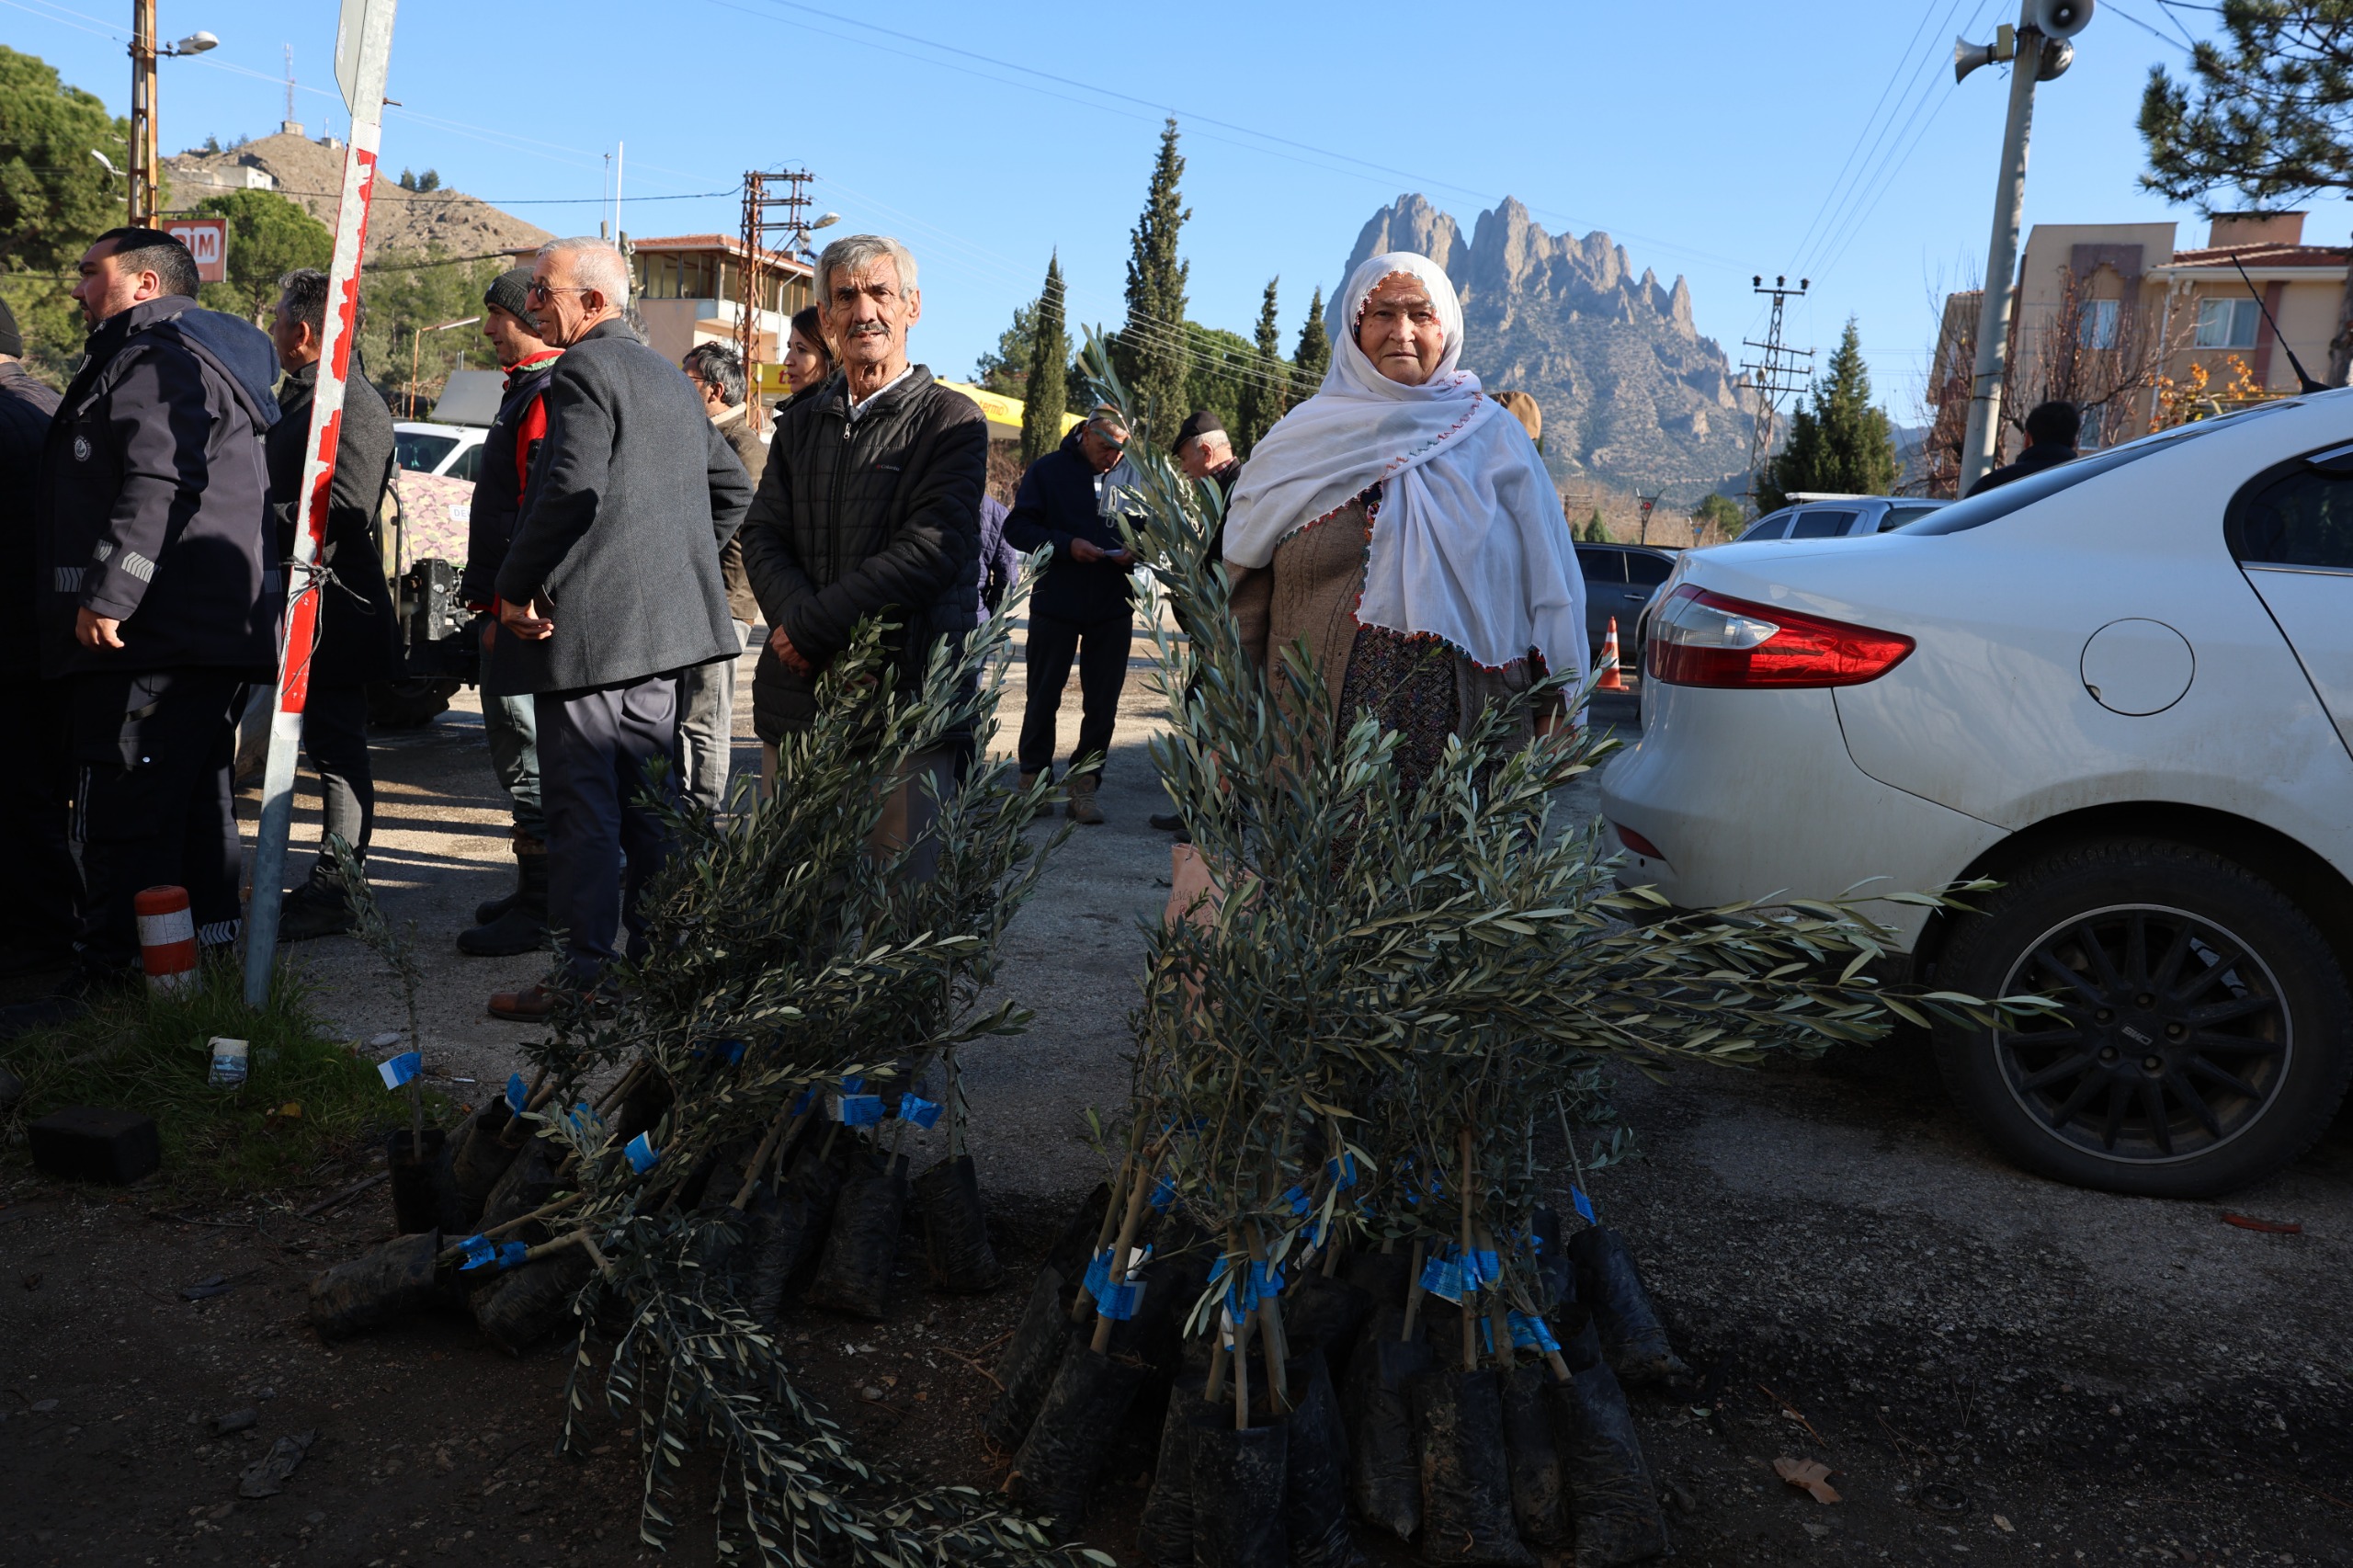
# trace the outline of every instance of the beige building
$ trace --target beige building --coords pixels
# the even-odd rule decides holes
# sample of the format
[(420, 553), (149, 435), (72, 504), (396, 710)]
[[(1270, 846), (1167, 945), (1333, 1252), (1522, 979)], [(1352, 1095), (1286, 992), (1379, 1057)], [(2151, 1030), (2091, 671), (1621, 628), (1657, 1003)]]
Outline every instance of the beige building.
[[(698, 344), (714, 340), (735, 344), (740, 337), (745, 252), (739, 239), (731, 235), (701, 234), (630, 240), (635, 299), (651, 347), (675, 362)], [(807, 261), (776, 251), (760, 252), (760, 297), (756, 307), (754, 363), (778, 363), (791, 315), (813, 302), (812, 267)]]
[[(2035, 224), (2021, 262), (2005, 397), (2005, 461), (2023, 445), (2014, 421), (2037, 403), (2058, 397), (2085, 410), (2085, 447), (2114, 445), (2178, 418), (2188, 404), (2230, 406), (2261, 393), (2293, 392), (2299, 385), (2288, 349), (2316, 377), (2325, 378), (2353, 248), (2303, 244), (2304, 213), (2214, 215), (2203, 246), (2177, 249), (2177, 223)], [(1949, 298), (1934, 370), (1935, 399), (1941, 406), (1938, 430), (1965, 414), (1978, 295)]]

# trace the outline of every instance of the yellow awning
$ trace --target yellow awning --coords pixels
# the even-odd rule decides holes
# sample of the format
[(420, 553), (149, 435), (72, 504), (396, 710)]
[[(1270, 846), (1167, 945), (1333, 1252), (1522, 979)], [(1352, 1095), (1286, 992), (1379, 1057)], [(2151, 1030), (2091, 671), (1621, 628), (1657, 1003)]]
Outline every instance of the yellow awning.
[[(987, 391), (976, 385), (941, 379), (938, 384), (963, 393), (979, 404), (987, 419), (993, 439), (1017, 439), (1020, 434), (1026, 407), (1022, 401)], [(1080, 415), (1066, 412), (1061, 417), (1060, 434), (1065, 435), (1083, 421)]]

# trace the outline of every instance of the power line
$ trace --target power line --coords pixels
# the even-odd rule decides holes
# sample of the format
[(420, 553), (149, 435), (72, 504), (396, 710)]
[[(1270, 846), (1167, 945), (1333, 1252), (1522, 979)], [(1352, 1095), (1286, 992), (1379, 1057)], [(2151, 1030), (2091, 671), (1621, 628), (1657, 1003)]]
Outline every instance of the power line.
[[(1878, 99), (1864, 122), (1865, 133), (1876, 122), (1881, 110), (1901, 78), (1934, 8), (1932, 2), (1924, 9), (1913, 35), (1901, 51)], [(1862, 146), (1862, 136), (1859, 132), (1850, 143), (1847, 154), (1826, 191), (1823, 201), (1795, 246), (1795, 252), (1802, 256), (1814, 231), (1828, 213), (1835, 197)]]

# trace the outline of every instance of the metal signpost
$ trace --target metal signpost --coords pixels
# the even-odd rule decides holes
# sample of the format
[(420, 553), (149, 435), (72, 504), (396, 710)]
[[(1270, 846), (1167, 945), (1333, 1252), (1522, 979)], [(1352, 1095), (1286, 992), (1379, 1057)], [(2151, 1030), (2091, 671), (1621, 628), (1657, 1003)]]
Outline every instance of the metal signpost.
[(322, 584), (313, 569), (325, 529), (352, 350), (359, 270), (377, 168), (386, 73), (397, 0), (342, 0), (335, 67), (351, 119), (330, 271), (330, 294), (301, 483), (302, 518), (288, 569), (288, 602), (252, 878), (252, 892), (244, 924), (244, 997), (249, 1006), (259, 1007), (268, 995), (280, 913), (295, 767), (321, 605)]

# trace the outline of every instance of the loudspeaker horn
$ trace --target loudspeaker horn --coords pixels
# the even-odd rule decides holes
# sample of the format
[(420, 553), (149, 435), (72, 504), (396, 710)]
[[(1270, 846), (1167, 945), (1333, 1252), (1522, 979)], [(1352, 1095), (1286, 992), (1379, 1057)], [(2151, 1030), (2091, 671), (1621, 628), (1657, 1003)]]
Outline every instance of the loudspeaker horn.
[(2087, 26), (2095, 8), (2095, 0), (2031, 0), (2029, 11), (2034, 28), (2048, 38), (2063, 40), (2074, 37)]
[(2045, 39), (2040, 55), (2037, 77), (2038, 82), (2052, 81), (2063, 74), (2072, 63), (2075, 54), (2073, 43), (2063, 39)]
[(1995, 41), (1982, 45), (1972, 44), (1963, 37), (1957, 36), (1954, 41), (1955, 81), (1960, 82), (1981, 66), (2011, 60), (2015, 52), (2015, 28), (2007, 23), (1998, 28)]

